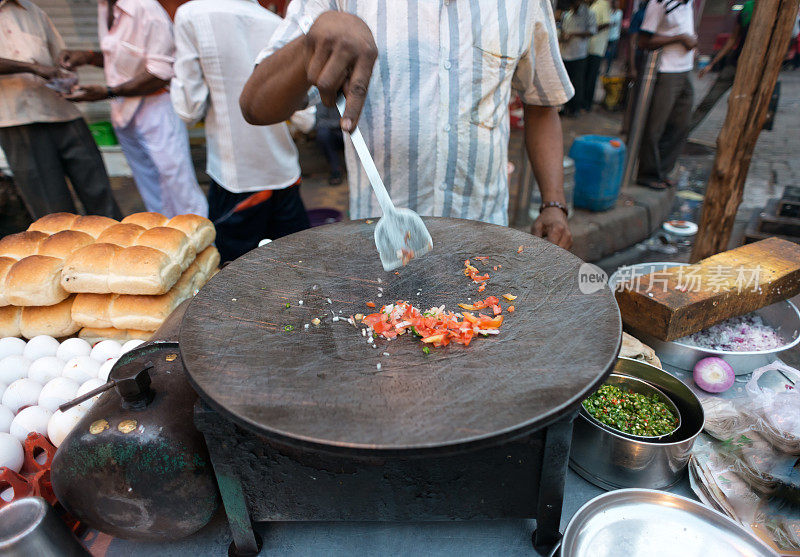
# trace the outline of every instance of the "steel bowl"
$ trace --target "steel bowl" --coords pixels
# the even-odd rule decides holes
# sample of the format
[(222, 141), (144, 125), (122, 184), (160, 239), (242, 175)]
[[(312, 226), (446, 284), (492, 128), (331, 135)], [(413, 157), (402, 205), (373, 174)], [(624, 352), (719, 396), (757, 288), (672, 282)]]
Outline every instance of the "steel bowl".
[(561, 542), (559, 556), (564, 557), (614, 557), (622, 555), (629, 557), (690, 557), (713, 556), (740, 557), (778, 557), (776, 553), (736, 522), (696, 501), (666, 492), (641, 489), (626, 489), (600, 495), (583, 505), (569, 522)]
[[(770, 305), (753, 312), (760, 316), (765, 324), (780, 332), (788, 340), (785, 345), (772, 350), (740, 352), (706, 349), (676, 341), (662, 341), (645, 332), (630, 328), (629, 332), (642, 342), (653, 348), (663, 363), (682, 370), (692, 371), (696, 363), (701, 359), (712, 356), (718, 357), (730, 364), (737, 376), (750, 373), (755, 369), (771, 363), (778, 359), (780, 353), (800, 344), (800, 312), (794, 304), (787, 300)], [(674, 267), (688, 265), (684, 263), (659, 262), (642, 264), (621, 268), (609, 277), (609, 286), (614, 290), (620, 280), (640, 276)]]
[(633, 439), (622, 434), (599, 426), (579, 412), (574, 424), (569, 466), (588, 481), (604, 489), (636, 488), (664, 489), (671, 486), (680, 480), (685, 471), (695, 439), (703, 429), (704, 417), (702, 406), (694, 393), (676, 377), (656, 367), (640, 361), (627, 358), (619, 358), (615, 366), (614, 373), (639, 379), (656, 386), (669, 397), (678, 409), (681, 417), (681, 425), (668, 439), (660, 441), (646, 441)]
[(628, 375), (624, 375), (612, 373), (603, 385), (611, 385), (619, 387), (621, 390), (636, 393), (650, 397), (654, 395), (661, 402), (667, 405), (678, 420), (677, 426), (667, 433), (657, 436), (642, 436), (623, 432), (603, 423), (595, 418), (581, 405), (580, 410), (581, 415), (600, 427), (614, 433), (636, 440), (651, 441), (651, 442), (662, 441), (671, 437), (673, 433), (679, 430), (681, 422), (680, 411), (671, 399), (658, 388), (647, 382)]

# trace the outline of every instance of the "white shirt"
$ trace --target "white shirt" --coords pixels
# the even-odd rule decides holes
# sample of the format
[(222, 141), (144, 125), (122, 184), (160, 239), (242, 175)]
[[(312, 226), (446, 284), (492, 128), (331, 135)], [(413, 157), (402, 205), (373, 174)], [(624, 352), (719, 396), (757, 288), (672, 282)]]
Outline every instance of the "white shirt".
[(612, 12), (610, 21), (609, 34), (609, 41), (615, 41), (620, 40), (623, 17), (623, 12), (621, 9), (617, 9)]
[(171, 97), (175, 111), (185, 122), (194, 123), (205, 117), (207, 152), (207, 174), (224, 188), (235, 193), (284, 188), (294, 184), (300, 177), (299, 156), (286, 124), (258, 127), (245, 122), (239, 106), (239, 96), (253, 69), (253, 61), (264, 44), (279, 26), (281, 19), (252, 0), (194, 0), (179, 7), (175, 19), (176, 57), (175, 76), (171, 83)]
[[(693, 5), (691, 0), (683, 4), (678, 0), (651, 0), (646, 9), (641, 31), (669, 37), (684, 34), (691, 35), (695, 34)], [(659, 73), (679, 73), (691, 71), (694, 65), (694, 50), (687, 50), (682, 43), (673, 43), (662, 48), (659, 64)]]
[[(98, 0), (98, 31), (100, 44), (104, 59), (104, 69), (107, 85), (114, 87), (126, 82), (145, 71), (158, 78), (168, 80), (173, 76), (172, 67), (174, 60), (174, 44), (172, 32), (172, 23), (167, 13), (157, 0), (117, 0), (113, 9), (113, 25), (108, 29), (108, 0)], [(141, 103), (143, 97), (120, 97), (111, 99), (111, 122), (118, 127), (127, 127)]]
[[(326, 10), (348, 11), (363, 19), (372, 31), (379, 52), (359, 126), (392, 199), (398, 206), (411, 208), (424, 215), (449, 216), (507, 225), (508, 188), (507, 157), (509, 134), (508, 104), (512, 93), (518, 93), (527, 104), (553, 106), (564, 104), (574, 93), (559, 54), (556, 29), (549, 0), (468, 0), (429, 2), (389, 0), (293, 0), (285, 20), (257, 61), (265, 58), (301, 34), (300, 20), (306, 16), (313, 20)], [(379, 216), (380, 209), (348, 138), (346, 144), (351, 219)]]
[[(564, 34), (574, 35), (580, 33), (589, 33), (593, 34), (597, 33), (597, 22), (595, 14), (585, 4), (581, 4), (577, 10), (572, 10), (565, 12), (562, 18), (562, 30)], [(573, 36), (561, 44), (561, 53), (564, 60), (569, 61), (574, 61), (583, 59), (588, 56), (589, 37), (583, 37)]]

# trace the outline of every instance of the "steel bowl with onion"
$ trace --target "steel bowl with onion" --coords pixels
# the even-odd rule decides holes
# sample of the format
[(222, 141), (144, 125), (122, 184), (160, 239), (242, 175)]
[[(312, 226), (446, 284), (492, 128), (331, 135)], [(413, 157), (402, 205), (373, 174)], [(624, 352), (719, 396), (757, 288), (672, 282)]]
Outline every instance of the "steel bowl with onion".
[(677, 408), (681, 421), (679, 428), (664, 438), (653, 440), (637, 439), (598, 423), (580, 411), (574, 423), (570, 465), (577, 473), (592, 483), (604, 489), (637, 488), (663, 489), (674, 485), (683, 475), (689, 460), (691, 449), (704, 424), (704, 415), (702, 407), (695, 394), (682, 382), (670, 374), (652, 365), (630, 358), (619, 358), (613, 372), (617, 375), (638, 379), (659, 389)]
[[(759, 351), (729, 351), (709, 349), (691, 345), (678, 341), (662, 341), (643, 331), (631, 329), (630, 333), (642, 342), (653, 348), (663, 363), (676, 368), (691, 371), (699, 360), (712, 356), (721, 358), (731, 365), (736, 375), (750, 374), (753, 370), (776, 361), (781, 353), (800, 343), (800, 312), (794, 304), (787, 300), (770, 305), (753, 312), (760, 316), (764, 323), (779, 332), (786, 340), (786, 344), (775, 349)], [(609, 279), (608, 283), (613, 291), (621, 280), (627, 280), (687, 264), (671, 262), (660, 262), (656, 263), (646, 263), (620, 268)]]

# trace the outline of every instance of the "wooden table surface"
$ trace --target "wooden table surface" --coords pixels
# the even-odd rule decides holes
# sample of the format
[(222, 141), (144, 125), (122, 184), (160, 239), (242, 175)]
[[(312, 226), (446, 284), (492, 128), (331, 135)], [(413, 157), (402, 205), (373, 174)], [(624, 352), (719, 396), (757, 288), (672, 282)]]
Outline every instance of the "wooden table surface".
[[(189, 305), (180, 332), (181, 353), (191, 381), (205, 401), (237, 423), (280, 442), (332, 451), (413, 454), (490, 446), (537, 429), (570, 412), (599, 385), (616, 360), (621, 338), (621, 321), (613, 295), (607, 287), (588, 295), (578, 291), (579, 259), (552, 244), (513, 229), (458, 219), (426, 218), (435, 250), (394, 273), (383, 271), (372, 239), (374, 224), (358, 221), (319, 227), (275, 241), (240, 258), (217, 274)], [(423, 354), (422, 343), (406, 334), (393, 341), (376, 338), (376, 349), (344, 317), (373, 311), (365, 303), (386, 304), (406, 299), (423, 309), (444, 304), (447, 309), (458, 310), (458, 304), (507, 293), (517, 294), (514, 313), (504, 312), (505, 320), (497, 336), (475, 338), (469, 347), (452, 345)], [(467, 258), (491, 276), (483, 293), (462, 273)], [(490, 256), (485, 267), (474, 256)], [(310, 323), (315, 317), (323, 319), (318, 327)]]

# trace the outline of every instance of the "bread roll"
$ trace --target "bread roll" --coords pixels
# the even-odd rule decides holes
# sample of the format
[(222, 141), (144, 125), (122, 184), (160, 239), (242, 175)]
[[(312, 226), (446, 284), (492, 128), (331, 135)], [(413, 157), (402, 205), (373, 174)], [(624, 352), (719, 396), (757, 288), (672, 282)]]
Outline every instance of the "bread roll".
[(71, 230), (87, 233), (95, 239), (99, 237), (101, 233), (111, 226), (119, 222), (108, 217), (93, 215), (87, 216), (80, 216), (74, 221), (70, 227)]
[(112, 244), (104, 243), (97, 243), (86, 246), (75, 252), (65, 261), (61, 279), (61, 285), (67, 292), (84, 293), (109, 293), (109, 277), (111, 267), (117, 253), (124, 249)]
[(50, 236), (45, 233), (37, 231), (26, 231), (20, 233), (9, 235), (0, 240), (0, 256), (14, 258), (12, 259), (19, 260), (30, 255), (37, 254), (40, 244)]
[(72, 306), (72, 318), (80, 327), (103, 328), (108, 328), (113, 326), (111, 321), (110, 312), (111, 305), (116, 295), (114, 294), (77, 294)]
[(23, 307), (20, 321), (20, 331), (22, 336), (29, 339), (39, 335), (47, 335), (57, 338), (69, 336), (77, 332), (80, 328), (71, 318), (71, 306), (75, 297), (70, 297), (58, 304), (44, 307)]
[(194, 247), (184, 233), (177, 229), (165, 227), (155, 227), (143, 232), (136, 241), (136, 245), (148, 247), (159, 250), (169, 256), (180, 268), (181, 272), (185, 271), (195, 258), (196, 254)]
[(129, 330), (123, 330), (112, 328), (82, 328), (79, 333), (79, 337), (87, 341), (92, 345), (103, 340), (115, 340), (122, 343), (131, 340), (149, 340), (153, 333), (149, 331)]
[(135, 245), (137, 239), (147, 230), (139, 225), (128, 223), (119, 223), (108, 228), (98, 237), (97, 241), (117, 245), (123, 247), (127, 247)]
[(20, 327), (20, 321), (22, 308), (15, 306), (6, 306), (4, 307), (0, 307), (0, 337), (17, 337), (21, 336)]
[(213, 246), (209, 246), (197, 255), (196, 262), (200, 268), (201, 272), (208, 278), (210, 278), (218, 267), (220, 262), (220, 256), (218, 250)]
[(209, 219), (193, 214), (185, 214), (183, 215), (178, 215), (169, 220), (165, 226), (180, 230), (186, 234), (194, 246), (197, 254), (212, 244), (216, 236), (216, 231), (214, 225)]
[(32, 223), (27, 230), (32, 231), (39, 231), (51, 235), (61, 231), (68, 230), (71, 228), (76, 219), (78, 219), (78, 215), (63, 212), (46, 215)]
[(108, 287), (111, 292), (122, 294), (133, 294), (158, 295), (165, 294), (177, 281), (181, 273), (181, 268), (171, 257), (156, 249), (145, 246), (135, 246), (127, 248), (120, 249), (113, 258), (108, 277)]
[(122, 221), (122, 223), (127, 223), (136, 224), (145, 228), (146, 229), (163, 226), (166, 224), (169, 219), (160, 213), (150, 212), (134, 213), (126, 217)]
[(8, 273), (12, 266), (16, 263), (15, 259), (7, 257), (0, 257), (0, 307), (2, 307), (10, 305), (5, 294), (5, 281)]
[(15, 263), (8, 272), (5, 283), (5, 297), (11, 304), (19, 306), (49, 306), (57, 304), (66, 299), (69, 294), (61, 287), (61, 273), (64, 262), (57, 258), (39, 255), (32, 255)]
[(94, 238), (88, 234), (82, 232), (70, 230), (65, 230), (56, 233), (46, 239), (40, 244), (38, 254), (53, 257), (64, 260), (75, 251), (90, 244), (94, 243)]

